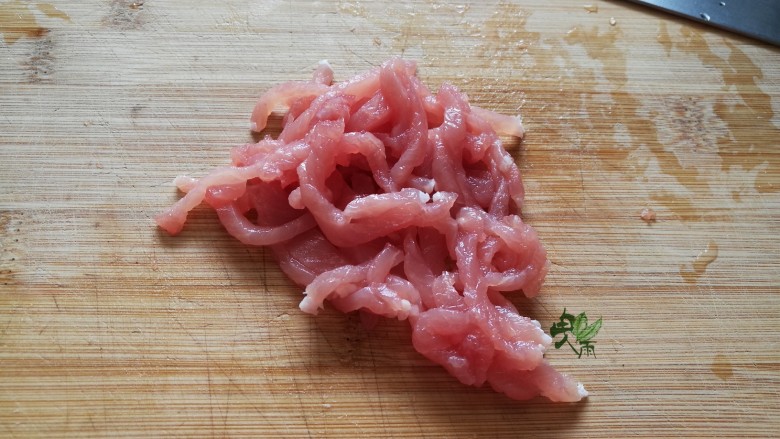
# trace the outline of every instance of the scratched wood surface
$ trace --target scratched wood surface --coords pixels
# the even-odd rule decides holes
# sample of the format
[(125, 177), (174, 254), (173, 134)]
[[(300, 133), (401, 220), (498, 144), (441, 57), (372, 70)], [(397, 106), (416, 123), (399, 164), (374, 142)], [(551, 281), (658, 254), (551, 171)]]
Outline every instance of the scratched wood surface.
[[(38, 3), (15, 0), (0, 5), (0, 437), (238, 436), (307, 437), (777, 437), (780, 426), (780, 50), (621, 2), (578, 2), (300, 1), (159, 2), (122, 0)], [(257, 95), (279, 81), (307, 78), (319, 59), (329, 59), (339, 80), (376, 65), (394, 54), (419, 60), (421, 77), (432, 88), (447, 80), (463, 88), (476, 104), (507, 113), (522, 112), (528, 132), (525, 141), (507, 143), (523, 169), (528, 196), (524, 216), (540, 233), (554, 264), (540, 298), (516, 304), (549, 328), (564, 309), (604, 317), (595, 357), (577, 359), (571, 351), (551, 350), (547, 358), (585, 383), (593, 395), (584, 403), (515, 402), (489, 390), (465, 387), (413, 351), (407, 323), (387, 320), (367, 331), (356, 317), (325, 311), (315, 318), (297, 311), (300, 291), (281, 274), (267, 251), (242, 246), (224, 233), (212, 212), (198, 208), (182, 235), (173, 239), (157, 231), (150, 218), (177, 198), (171, 179), (182, 173), (198, 176), (228, 160), (228, 148), (251, 139), (246, 121)], [(640, 219), (643, 208), (657, 215), (654, 222)]]

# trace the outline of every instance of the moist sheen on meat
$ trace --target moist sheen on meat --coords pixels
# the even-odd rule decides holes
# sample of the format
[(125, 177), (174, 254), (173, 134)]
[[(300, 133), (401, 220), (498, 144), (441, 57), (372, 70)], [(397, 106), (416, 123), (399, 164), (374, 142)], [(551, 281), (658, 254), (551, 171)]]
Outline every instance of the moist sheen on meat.
[(232, 149), (230, 163), (199, 179), (179, 176), (174, 183), (186, 195), (155, 218), (159, 226), (174, 235), (182, 230), (189, 211), (204, 202), (214, 208), (226, 230), (244, 244), (270, 247), (290, 279), (305, 288), (300, 310), (314, 315), (328, 303), (342, 312), (358, 311), (410, 322), (413, 344), (419, 353), (441, 366), (464, 384), (476, 386), (488, 385), (516, 400), (542, 395), (554, 401), (577, 401), (588, 395), (582, 385), (554, 369), (543, 356), (552, 340), (535, 320), (522, 316), (504, 294), (519, 291), (531, 298), (539, 292), (549, 264), (537, 235), (518, 215), (524, 196), (519, 170), (512, 156), (503, 148), (499, 135), (523, 136), (521, 120), (470, 105), (466, 96), (453, 86), (445, 83), (432, 93), (416, 76), (416, 63), (393, 58), (379, 67), (333, 85), (333, 72), (326, 62), (320, 63), (311, 81), (287, 82), (268, 90), (259, 100), (251, 116), (252, 130), (263, 131), (272, 112), (284, 108), (281, 134)]

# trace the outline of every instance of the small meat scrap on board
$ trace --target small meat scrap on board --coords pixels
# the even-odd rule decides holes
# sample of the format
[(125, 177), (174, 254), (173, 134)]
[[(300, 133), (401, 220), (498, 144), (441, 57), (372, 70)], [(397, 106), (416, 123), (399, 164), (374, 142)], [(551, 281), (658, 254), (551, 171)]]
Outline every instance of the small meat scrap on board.
[(230, 165), (220, 167), (201, 178), (178, 177), (174, 184), (187, 195), (156, 217), (158, 225), (173, 235), (181, 231), (189, 211), (204, 202), (214, 208), (226, 230), (244, 244), (270, 247), (290, 280), (306, 288), (299, 308), (314, 315), (327, 303), (344, 312), (359, 311), (410, 322), (414, 348), (433, 362), (438, 363), (464, 384), (481, 387), (484, 383), (514, 399), (526, 399), (541, 395), (555, 401), (577, 401), (588, 395), (581, 384), (555, 370), (543, 356), (552, 341), (537, 321), (521, 315), (504, 294), (521, 290), (528, 298), (538, 294), (550, 262), (534, 230), (518, 216), (524, 194), (519, 170), (512, 156), (503, 148), (499, 135), (523, 136), (521, 120), (473, 106), (456, 87), (445, 83), (434, 93), (417, 78), (415, 62), (392, 58), (380, 66), (334, 85), (332, 68), (325, 62), (320, 63), (311, 81), (287, 82), (270, 89), (258, 100), (251, 117), (252, 130), (263, 131), (273, 110), (285, 109), (281, 134), (232, 149)]

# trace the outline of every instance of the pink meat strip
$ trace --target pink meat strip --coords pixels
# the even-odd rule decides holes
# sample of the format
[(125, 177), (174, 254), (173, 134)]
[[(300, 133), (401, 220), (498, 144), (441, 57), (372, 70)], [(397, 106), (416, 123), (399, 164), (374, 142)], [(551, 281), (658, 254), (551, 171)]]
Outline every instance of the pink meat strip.
[(328, 303), (345, 313), (353, 311), (410, 321), (413, 341), (416, 350), (467, 385), (480, 386), (486, 384), (514, 399), (529, 399), (540, 395), (555, 401), (575, 402), (588, 395), (581, 384), (554, 369), (543, 357), (552, 340), (537, 321), (521, 315), (503, 293), (521, 290), (528, 298), (538, 294), (549, 266), (546, 253), (533, 229), (515, 213), (521, 208), (524, 194), (518, 167), (502, 145), (499, 135), (523, 137), (521, 120), (470, 105), (466, 96), (446, 83), (433, 95), (416, 76), (416, 63), (393, 58), (380, 67), (333, 85), (333, 72), (327, 62), (320, 63), (310, 81), (284, 83), (267, 91), (259, 100), (251, 116), (252, 130), (263, 131), (273, 110), (286, 108), (281, 134), (232, 149), (230, 166), (218, 168), (199, 180), (180, 176), (174, 183), (187, 195), (156, 217), (158, 225), (173, 235), (182, 231), (188, 212), (203, 202), (214, 208), (227, 232), (248, 245), (271, 246), (284, 272), (296, 283), (306, 287), (300, 309), (314, 315)]

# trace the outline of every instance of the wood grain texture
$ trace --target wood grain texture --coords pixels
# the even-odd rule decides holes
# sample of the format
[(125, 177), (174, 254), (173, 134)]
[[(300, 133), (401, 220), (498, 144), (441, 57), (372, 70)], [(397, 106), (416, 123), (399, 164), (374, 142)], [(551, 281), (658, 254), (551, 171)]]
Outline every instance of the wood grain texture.
[[(780, 50), (621, 2), (594, 1), (595, 14), (575, 2), (333, 1), (91, 1), (45, 3), (15, 1), (0, 3), (0, 269), (0, 437), (261, 437), (777, 437), (780, 420)], [(582, 404), (518, 403), (486, 389), (466, 388), (413, 351), (405, 322), (385, 321), (369, 332), (353, 317), (327, 311), (314, 318), (297, 310), (301, 290), (285, 279), (266, 250), (246, 247), (227, 236), (209, 210), (197, 208), (182, 235), (172, 239), (155, 229), (151, 217), (177, 198), (171, 179), (182, 173), (198, 176), (228, 160), (228, 147), (250, 140), (247, 119), (257, 95), (279, 81), (307, 78), (319, 59), (329, 59), (339, 81), (395, 55), (418, 59), (421, 77), (432, 89), (445, 80), (460, 86), (480, 106), (508, 113), (522, 112), (528, 133), (523, 143), (507, 143), (522, 167), (528, 196), (524, 213), (549, 250), (553, 266), (540, 298), (515, 302), (547, 328), (565, 308), (605, 319), (594, 357), (579, 359), (564, 350), (548, 352), (550, 361), (584, 381), (593, 395)], [(694, 262), (712, 241), (718, 248), (717, 258), (697, 274)], [(33, 16), (32, 32), (18, 27), (19, 8)], [(649, 225), (639, 218), (643, 208), (653, 209), (658, 219)]]

